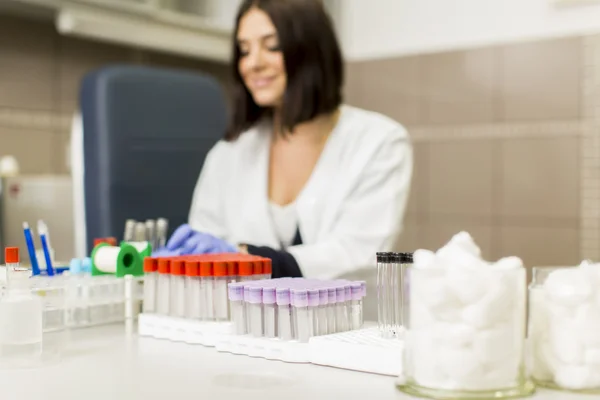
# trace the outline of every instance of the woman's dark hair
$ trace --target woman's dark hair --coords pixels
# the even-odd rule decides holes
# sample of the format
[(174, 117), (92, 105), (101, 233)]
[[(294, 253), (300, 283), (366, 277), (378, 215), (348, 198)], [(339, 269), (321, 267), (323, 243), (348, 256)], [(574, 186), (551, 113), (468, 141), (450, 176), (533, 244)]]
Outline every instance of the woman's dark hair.
[(237, 14), (232, 58), (233, 72), (233, 113), (230, 126), (225, 136), (225, 140), (233, 140), (264, 117), (272, 114), (272, 109), (261, 107), (255, 103), (240, 75), (238, 67), (241, 54), (237, 42), (237, 35), (241, 18), (251, 9), (255, 7), (265, 12), (270, 18), (275, 26), (284, 60), (285, 70), (287, 77), (287, 85), (282, 102), (280, 120), (282, 132), (292, 132), (295, 126), (308, 121), (322, 114), (330, 113), (336, 110), (342, 102), (342, 88), (344, 75), (342, 54), (337, 40), (332, 21), (319, 0), (244, 0)]

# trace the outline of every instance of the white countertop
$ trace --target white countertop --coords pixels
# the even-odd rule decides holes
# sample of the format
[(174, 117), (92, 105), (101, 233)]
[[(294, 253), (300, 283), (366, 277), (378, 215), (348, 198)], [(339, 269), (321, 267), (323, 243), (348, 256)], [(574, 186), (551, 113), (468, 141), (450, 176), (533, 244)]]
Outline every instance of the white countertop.
[[(350, 399), (410, 399), (395, 388), (394, 378), (306, 364), (291, 364), (217, 352), (214, 348), (210, 348), (126, 335), (123, 325), (74, 330), (69, 347), (59, 364), (32, 370), (0, 371), (0, 397), (4, 400), (194, 400), (205, 398), (210, 399), (262, 400), (325, 399), (345, 398)], [(576, 396), (559, 392), (539, 390), (532, 400), (595, 400), (597, 396)]]

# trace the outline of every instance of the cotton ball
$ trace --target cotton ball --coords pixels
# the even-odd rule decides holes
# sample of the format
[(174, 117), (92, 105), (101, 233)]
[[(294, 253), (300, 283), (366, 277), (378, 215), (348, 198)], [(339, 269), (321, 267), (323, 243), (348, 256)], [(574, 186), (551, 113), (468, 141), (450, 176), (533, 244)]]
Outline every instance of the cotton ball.
[(490, 280), (491, 284), (488, 291), (482, 299), (475, 304), (465, 307), (462, 313), (461, 317), (463, 321), (479, 329), (485, 329), (490, 327), (499, 322), (509, 319), (510, 312), (514, 305), (514, 287), (508, 284), (510, 280), (499, 279), (494, 281)]
[(416, 301), (409, 304), (409, 311), (410, 325), (411, 329), (417, 328), (418, 329), (433, 326), (436, 322), (436, 320), (427, 307), (421, 302)]
[(430, 268), (435, 266), (436, 256), (432, 251), (423, 249), (418, 249), (413, 254), (413, 268)]
[(473, 345), (473, 349), (480, 362), (484, 364), (493, 364), (500, 363), (508, 358), (514, 357), (516, 354), (519, 358), (522, 354), (522, 347), (520, 341), (515, 336), (514, 327), (509, 325), (505, 325), (498, 328), (480, 331), (474, 335)]
[(584, 349), (581, 342), (577, 340), (578, 334), (577, 330), (573, 328), (573, 324), (565, 324), (560, 321), (553, 321), (549, 332), (550, 344), (556, 357), (561, 363), (570, 364), (578, 364), (582, 363), (584, 354)]
[(425, 274), (416, 274), (412, 275), (411, 284), (411, 297), (420, 301), (427, 307), (434, 318), (445, 320), (449, 318), (453, 318), (458, 312), (457, 308), (461, 305), (451, 291), (446, 287), (443, 270), (437, 271), (433, 270)]
[(557, 304), (567, 306), (575, 306), (582, 303), (591, 298), (593, 291), (592, 283), (587, 278), (580, 268), (569, 268), (567, 269), (560, 269), (550, 273), (544, 284), (544, 289), (546, 294), (546, 298)]
[(462, 249), (475, 257), (480, 258), (481, 256), (481, 251), (474, 241), (470, 234), (464, 231), (463, 231), (454, 235), (445, 247), (458, 247)]
[(473, 342), (474, 338), (476, 332), (474, 328), (468, 325), (460, 323), (454, 323), (440, 322), (435, 325), (435, 336), (439, 342), (447, 346), (458, 347), (463, 347), (469, 345)]
[(500, 270), (508, 270), (517, 269), (523, 267), (523, 263), (521, 259), (518, 257), (511, 256), (513, 257), (506, 257), (499, 260), (495, 263), (492, 266), (493, 269)]
[(438, 360), (441, 371), (451, 379), (463, 385), (468, 385), (468, 382), (476, 382), (482, 378), (483, 374), (482, 366), (471, 348), (467, 347), (460, 347), (460, 348), (440, 346), (438, 349)]
[(596, 366), (596, 368), (600, 368), (600, 347), (596, 348), (591, 348), (586, 350), (585, 353), (584, 360), (585, 364), (592, 365)]
[(436, 252), (436, 259), (437, 263), (445, 268), (456, 268), (476, 270), (478, 268), (487, 266), (487, 263), (459, 246), (446, 246)]
[(510, 357), (506, 358), (501, 362), (494, 364), (489, 372), (485, 376), (483, 380), (486, 384), (488, 388), (482, 388), (490, 390), (501, 388), (514, 387), (519, 379), (521, 360), (516, 353), (510, 355)]
[(553, 375), (552, 371), (557, 362), (551, 349), (548, 340), (544, 337), (540, 337), (530, 343), (532, 347), (530, 364), (531, 374), (533, 378), (539, 381), (549, 381), (553, 380)]
[(586, 346), (596, 347), (596, 346), (600, 347), (600, 308), (594, 304), (583, 304), (576, 309), (574, 321), (576, 331), (579, 333), (579, 337)]
[(555, 380), (558, 385), (566, 389), (579, 390), (595, 388), (600, 386), (600, 373), (592, 368), (587, 366), (575, 365), (562, 365), (557, 368), (555, 375)]
[(488, 290), (488, 281), (479, 271), (473, 270), (468, 270), (457, 268), (449, 268), (446, 273), (446, 281), (453, 293), (463, 305), (473, 304), (479, 301), (485, 295)]
[(407, 360), (407, 365), (414, 365), (413, 375), (415, 380), (419, 385), (427, 387), (445, 387), (448, 378), (443, 374), (438, 364), (437, 347), (437, 342), (430, 332), (426, 330), (410, 330), (406, 337), (405, 356)]

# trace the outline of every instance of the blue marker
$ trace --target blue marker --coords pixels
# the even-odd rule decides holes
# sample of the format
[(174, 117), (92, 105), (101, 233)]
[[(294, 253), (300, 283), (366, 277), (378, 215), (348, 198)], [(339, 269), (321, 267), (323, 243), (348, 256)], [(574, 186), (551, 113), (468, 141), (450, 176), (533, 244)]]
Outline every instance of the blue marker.
[(31, 231), (27, 222), (23, 222), (23, 227), (25, 239), (29, 255), (31, 265), (32, 269), (32, 275), (39, 275), (40, 271), (35, 251), (35, 248)]
[(48, 276), (54, 276), (54, 270), (52, 264), (51, 255), (49, 249), (49, 244), (48, 229), (45, 223), (41, 219), (38, 222), (38, 234), (39, 234), (46, 263), (46, 271)]

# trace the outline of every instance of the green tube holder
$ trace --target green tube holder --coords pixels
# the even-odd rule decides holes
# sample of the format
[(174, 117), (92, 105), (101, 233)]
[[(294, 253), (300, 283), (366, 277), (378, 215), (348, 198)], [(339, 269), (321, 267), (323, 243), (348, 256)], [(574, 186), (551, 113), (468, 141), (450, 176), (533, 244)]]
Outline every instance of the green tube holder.
[(110, 275), (114, 275), (120, 279), (126, 275), (140, 276), (144, 276), (143, 267), (143, 259), (135, 247), (126, 243), (122, 243), (116, 261), (116, 269), (114, 273), (101, 271), (96, 264), (96, 252), (102, 247), (111, 245), (105, 243), (100, 243), (92, 249), (91, 258), (92, 267), (91, 270), (91, 276)]

